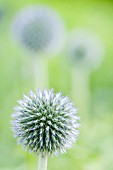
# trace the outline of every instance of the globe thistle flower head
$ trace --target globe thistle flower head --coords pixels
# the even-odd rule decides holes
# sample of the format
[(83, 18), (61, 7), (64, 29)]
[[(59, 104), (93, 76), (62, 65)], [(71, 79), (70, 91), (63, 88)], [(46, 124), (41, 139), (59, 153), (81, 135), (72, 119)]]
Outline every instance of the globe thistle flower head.
[(72, 38), (71, 36), (68, 50), (68, 55), (76, 65), (80, 65), (85, 66), (89, 68), (94, 68), (98, 66), (99, 66), (102, 61), (102, 57), (104, 52), (104, 48), (102, 43), (98, 37), (93, 33), (87, 30), (83, 29), (78, 29), (72, 33)]
[(60, 51), (62, 48), (64, 44), (65, 40), (65, 28), (62, 20), (58, 14), (53, 10), (50, 8), (46, 6), (31, 6), (24, 9), (18, 13), (14, 20), (12, 27), (12, 32), (13, 36), (19, 43), (24, 49), (32, 53), (41, 54), (47, 54), (49, 55), (54, 54)]
[(4, 16), (4, 11), (5, 13), (4, 9), (0, 7), (0, 22), (2, 20)]
[(8, 11), (8, 8), (7, 4), (3, 4), (5, 3), (1, 4), (0, 5), (0, 25), (3, 21), (4, 23), (4, 20), (6, 16)]
[(65, 153), (66, 149), (66, 148), (70, 148), (77, 138), (79, 133), (78, 126), (79, 128), (79, 124), (78, 122), (79, 118), (77, 114), (77, 110), (74, 106), (73, 104), (68, 97), (64, 97), (61, 92), (55, 94), (53, 90), (42, 90), (42, 91), (38, 89), (35, 93), (31, 91), (30, 92), (29, 96), (24, 95), (22, 100), (18, 101), (19, 105), (15, 108), (15, 112), (12, 116), (13, 118), (12, 123), (14, 134), (14, 136), (18, 138), (18, 143), (22, 143), (23, 147), (24, 147), (31, 152), (37, 153), (48, 154), (53, 154), (57, 155), (59, 153)]

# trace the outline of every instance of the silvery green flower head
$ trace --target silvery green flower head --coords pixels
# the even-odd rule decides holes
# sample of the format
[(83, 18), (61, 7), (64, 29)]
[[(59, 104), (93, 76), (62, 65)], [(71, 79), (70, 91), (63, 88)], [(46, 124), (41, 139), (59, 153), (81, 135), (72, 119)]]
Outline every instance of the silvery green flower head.
[(19, 12), (16, 16), (13, 22), (12, 27), (12, 34), (15, 39), (23, 48), (29, 52), (38, 54), (47, 54), (49, 55), (58, 53), (63, 48), (65, 40), (65, 27), (63, 21), (56, 11), (47, 6), (41, 5), (39, 6), (31, 6), (27, 7)]
[(73, 32), (70, 39), (68, 46), (69, 46), (68, 51), (68, 55), (70, 59), (71, 57), (72, 62), (76, 64), (74, 65), (81, 65), (90, 68), (94, 68), (98, 67), (101, 63), (103, 58), (104, 51), (104, 47), (103, 44), (97, 35), (94, 33), (85, 29), (78, 29), (74, 31)]
[(35, 93), (31, 91), (30, 92), (28, 96), (24, 95), (22, 100), (18, 101), (19, 105), (15, 107), (15, 111), (13, 115), (11, 116), (13, 117), (12, 124), (15, 138), (16, 136), (17, 138), (19, 143), (22, 143), (23, 147), (25, 147), (28, 151), (33, 152), (37, 154), (42, 153), (40, 154), (56, 155), (59, 153), (65, 153), (66, 149), (71, 147), (73, 143), (74, 142), (75, 142), (78, 136), (79, 132), (79, 118), (77, 114), (77, 110), (73, 103), (72, 103), (68, 97), (63, 96), (61, 92), (55, 94), (53, 89), (49, 90), (45, 89), (41, 91), (41, 90), (37, 89)]
[(4, 11), (5, 13), (4, 9), (0, 7), (0, 22), (2, 20), (4, 16)]

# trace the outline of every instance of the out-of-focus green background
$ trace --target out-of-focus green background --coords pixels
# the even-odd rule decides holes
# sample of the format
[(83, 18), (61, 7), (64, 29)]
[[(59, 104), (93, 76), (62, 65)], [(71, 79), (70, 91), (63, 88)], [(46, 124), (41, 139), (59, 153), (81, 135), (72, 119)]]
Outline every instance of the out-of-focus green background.
[[(40, 4), (46, 4), (58, 11), (64, 20), (68, 32), (79, 27), (87, 28), (97, 33), (103, 42), (105, 49), (105, 53), (103, 62), (99, 68), (91, 73), (90, 81), (91, 101), (91, 110), (88, 114), (90, 115), (88, 119), (84, 118), (87, 116), (83, 113), (78, 114), (82, 115), (81, 120), (81, 132), (78, 140), (76, 144), (74, 144), (73, 148), (67, 151), (67, 154), (57, 157), (49, 157), (48, 168), (50, 170), (113, 170), (113, 1), (111, 0), (78, 0), (31, 0), (0, 0), (0, 71), (0, 170), (33, 170), (37, 169), (37, 157), (24, 151), (21, 146), (17, 146), (16, 141), (13, 137), (10, 122), (13, 111), (13, 106), (17, 105), (16, 101), (21, 98), (23, 93), (28, 93), (30, 89), (35, 90), (35, 84), (29, 63), (27, 57), (17, 46), (12, 43), (10, 31), (12, 21), (16, 13), (23, 7), (27, 5)], [(55, 91), (62, 91), (64, 95), (69, 95), (76, 105), (77, 99), (74, 99), (71, 95), (71, 68), (67, 66), (66, 58), (65, 59), (60, 55), (49, 59), (49, 69), (50, 87), (55, 88)]]

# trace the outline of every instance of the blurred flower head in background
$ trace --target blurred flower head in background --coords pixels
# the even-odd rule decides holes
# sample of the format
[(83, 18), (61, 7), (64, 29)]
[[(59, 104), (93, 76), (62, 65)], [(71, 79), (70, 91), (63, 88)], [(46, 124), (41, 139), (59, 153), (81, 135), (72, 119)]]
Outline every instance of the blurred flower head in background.
[(15, 18), (12, 25), (12, 32), (13, 36), (18, 43), (26, 50), (32, 53), (37, 54), (43, 54), (47, 55), (56, 54), (63, 48), (65, 41), (65, 32), (66, 34), (65, 27), (63, 21), (57, 13), (57, 12), (47, 6), (29, 6), (18, 13)]
[(98, 36), (94, 33), (90, 31), (83, 29), (78, 29), (74, 31), (73, 32), (71, 36), (70, 40), (68, 44), (68, 56), (72, 61), (75, 65), (80, 65), (85, 66), (89, 68), (96, 68), (101, 64), (103, 57), (104, 52), (104, 48), (102, 43)]
[(56, 155), (59, 153), (65, 153), (66, 148), (70, 148), (72, 146), (73, 142), (75, 142), (79, 133), (78, 126), (79, 128), (79, 124), (78, 122), (79, 118), (77, 114), (77, 110), (74, 105), (70, 100), (68, 97), (64, 97), (61, 92), (55, 94), (53, 90), (46, 90), (46, 89), (42, 91), (41, 90), (37, 90), (36, 94), (31, 91), (28, 97), (24, 95), (23, 100), (19, 100), (19, 104), (20, 105), (15, 108), (15, 112), (13, 115), (13, 119), (12, 123), (15, 137), (19, 138), (18, 139), (18, 142), (23, 144), (23, 146), (27, 148), (27, 150), (37, 153), (55, 154)]
[(3, 7), (0, 7), (0, 21), (3, 19), (4, 15), (4, 11)]
[[(3, 3), (3, 4), (0, 5), (0, 26), (1, 24), (4, 20), (5, 20), (7, 15), (9, 11), (8, 12), (9, 8), (8, 10), (8, 5)], [(1, 29), (1, 28), (0, 27), (0, 29)]]

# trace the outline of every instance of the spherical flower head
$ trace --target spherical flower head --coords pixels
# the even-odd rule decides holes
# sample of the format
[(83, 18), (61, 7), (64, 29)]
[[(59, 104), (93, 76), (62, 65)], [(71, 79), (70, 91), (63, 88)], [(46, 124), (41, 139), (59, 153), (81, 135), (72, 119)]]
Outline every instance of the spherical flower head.
[(64, 97), (61, 92), (55, 94), (53, 89), (51, 90), (45, 90), (47, 89), (42, 90), (42, 91), (38, 89), (35, 93), (31, 91), (30, 92), (29, 96), (24, 95), (22, 100), (19, 101), (19, 106), (15, 107), (15, 112), (12, 116), (13, 118), (12, 123), (14, 134), (14, 136), (18, 138), (18, 143), (22, 143), (23, 147), (24, 147), (31, 152), (46, 154), (53, 154), (57, 155), (59, 153), (65, 153), (66, 149), (66, 148), (70, 148), (72, 146), (73, 142), (75, 142), (78, 136), (79, 132), (78, 127), (79, 129), (79, 124), (78, 122), (79, 118), (77, 114), (77, 110), (75, 106), (73, 104), (68, 97)]
[(4, 9), (0, 8), (0, 22), (2, 20), (4, 16), (4, 11), (5, 13)]
[(57, 13), (49, 7), (47, 6), (42, 6), (31, 6), (24, 9), (17, 14), (12, 25), (12, 32), (13, 36), (19, 43), (22, 47), (29, 52), (39, 54), (45, 55), (43, 54), (49, 55), (58, 53), (63, 47), (65, 40), (65, 27), (63, 21)]
[(70, 59), (71, 57), (72, 62), (76, 64), (77, 65), (82, 65), (89, 68), (95, 68), (100, 65), (100, 64), (102, 61), (104, 50), (104, 49), (103, 45), (101, 41), (96, 34), (90, 31), (83, 29), (77, 29), (79, 30), (75, 30), (72, 34), (72, 37), (70, 39), (68, 51), (68, 55)]

